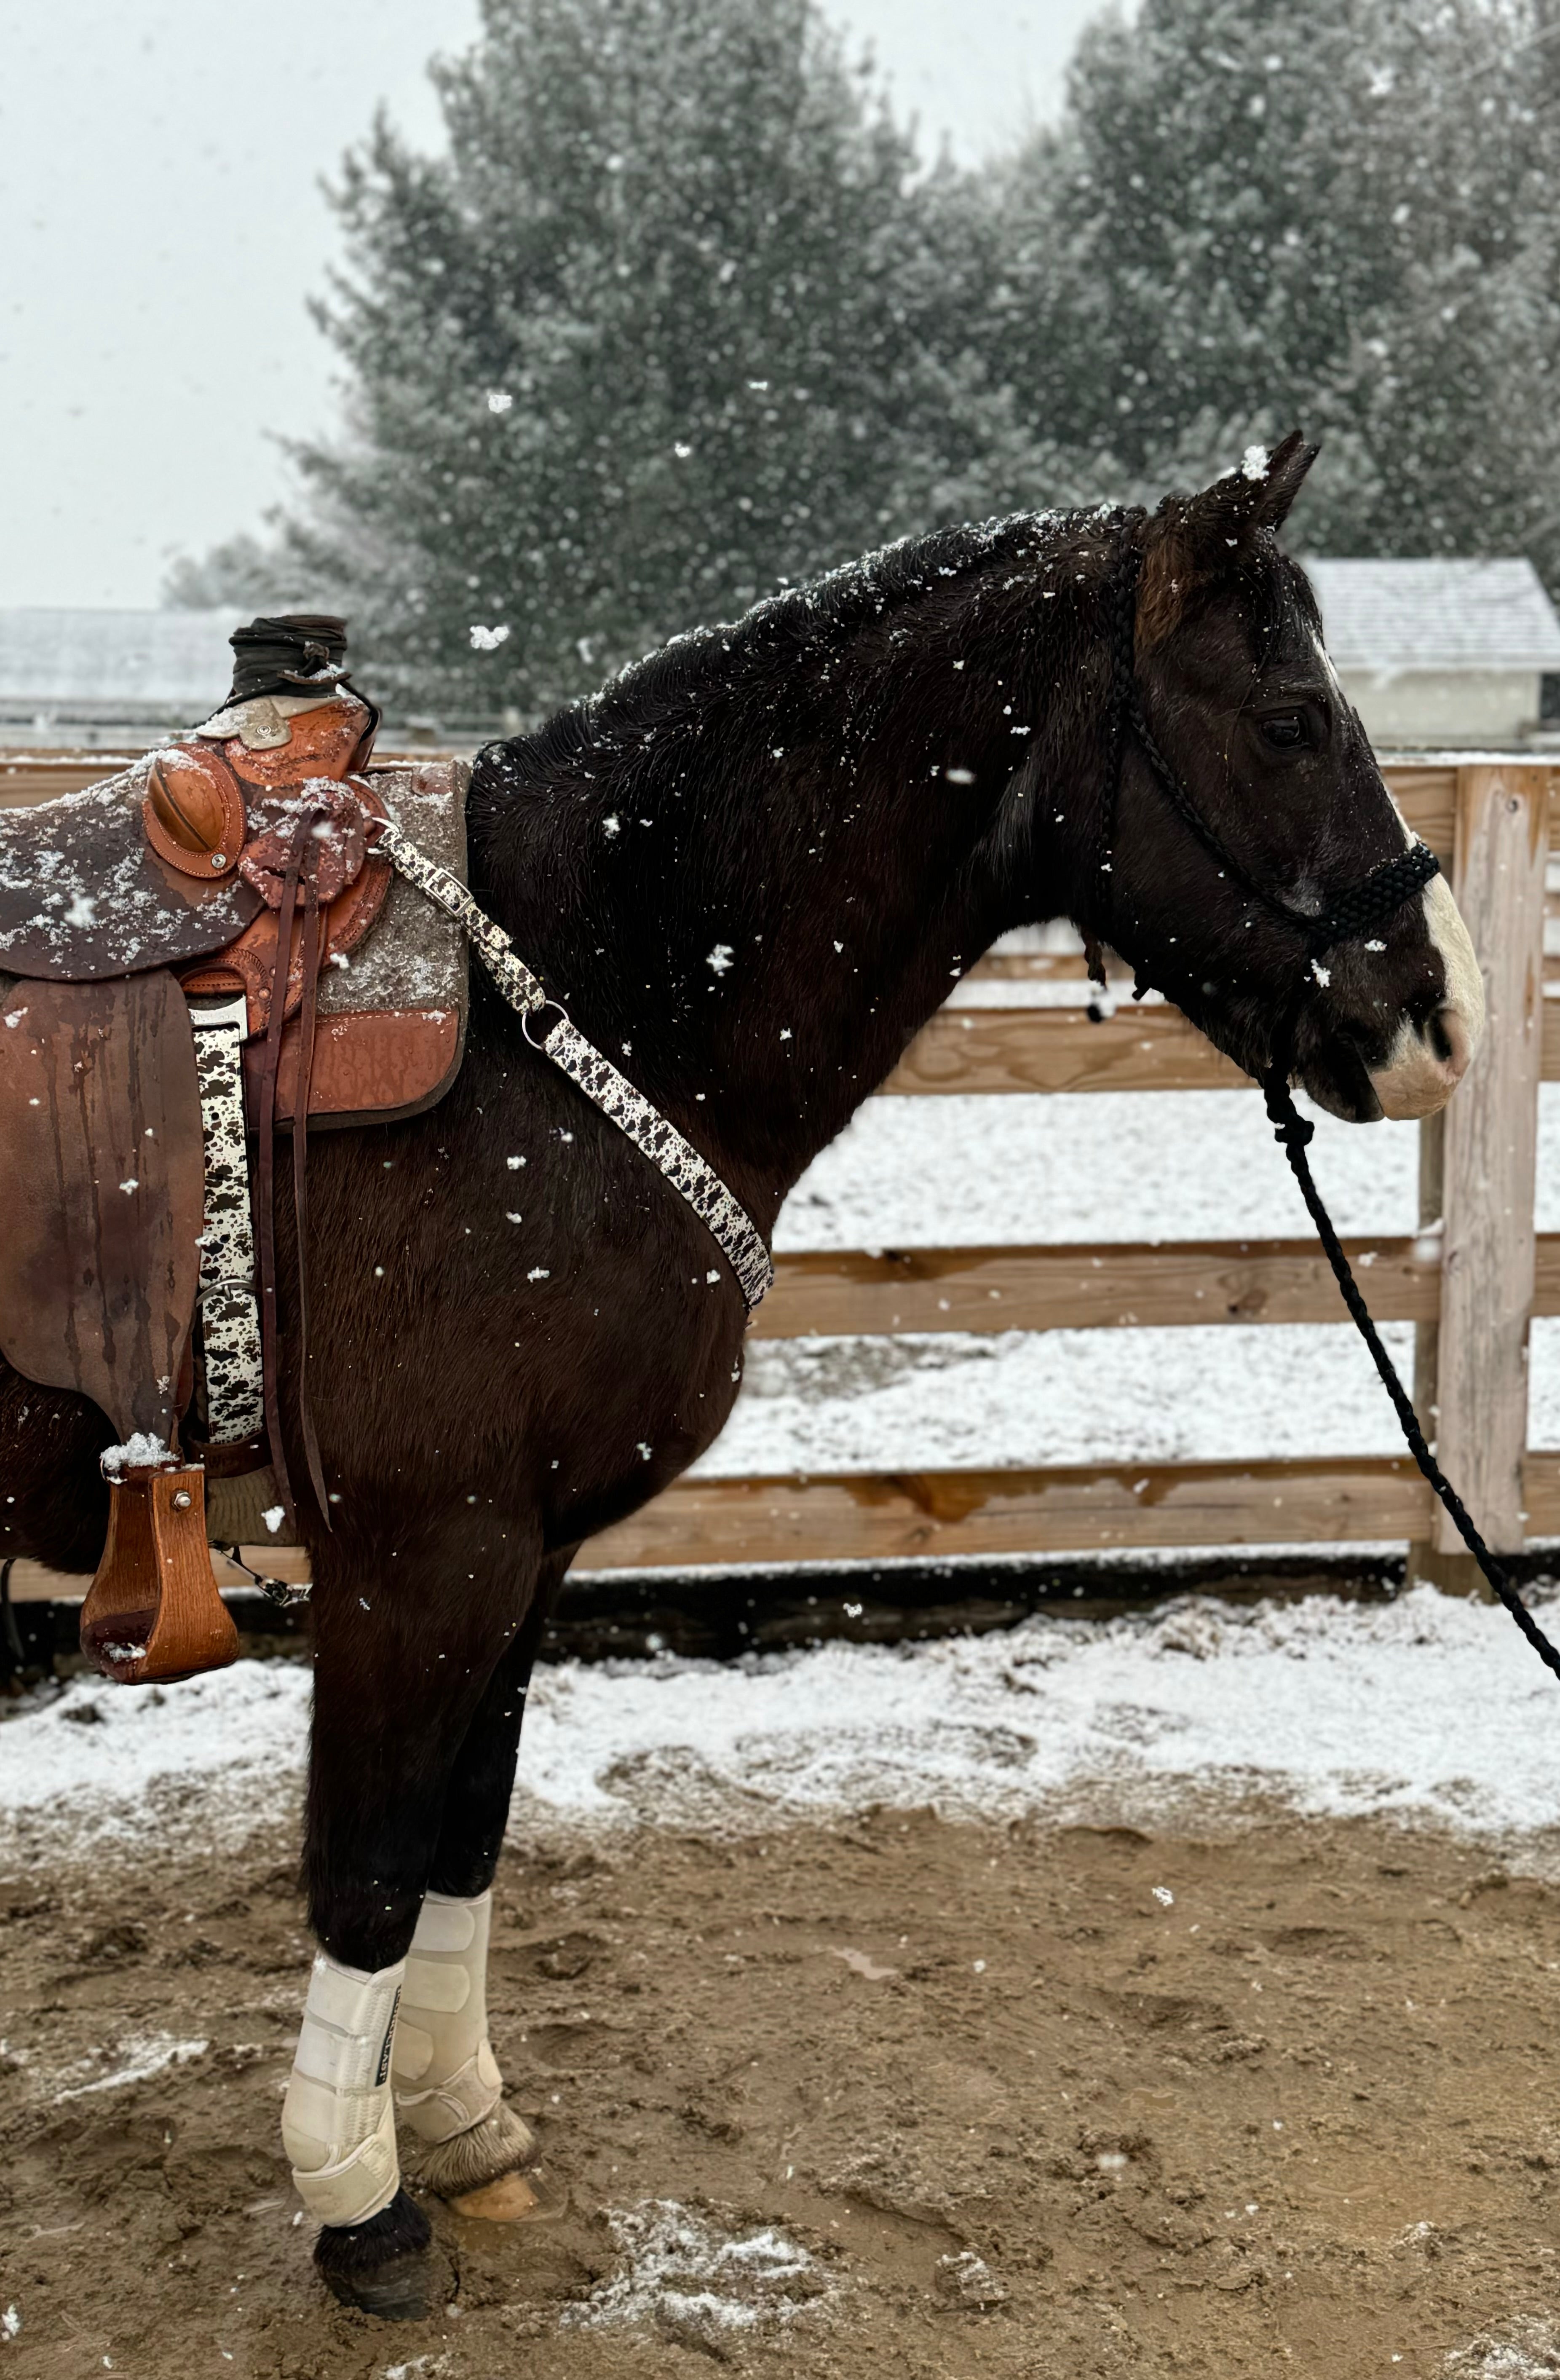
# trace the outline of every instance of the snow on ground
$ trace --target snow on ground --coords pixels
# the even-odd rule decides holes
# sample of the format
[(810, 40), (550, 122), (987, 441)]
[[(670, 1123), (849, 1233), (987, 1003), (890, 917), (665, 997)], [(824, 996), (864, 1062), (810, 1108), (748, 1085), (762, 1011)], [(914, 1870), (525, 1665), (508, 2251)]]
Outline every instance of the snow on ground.
[(307, 1747), (309, 1672), (299, 1665), (246, 1660), (223, 1670), (171, 1685), (120, 1688), (83, 1676), (60, 1694), (42, 1688), (0, 1725), (0, 1847), (10, 1835), (24, 1851), (32, 1839), (92, 1840), (104, 1834), (140, 1842), (193, 1839), (212, 1848), (241, 1840), (254, 1822), (282, 1814), (296, 1794)]
[[(54, 2085), (51, 2095), (57, 2103), (117, 2089), (149, 2079), (173, 2066), (187, 2064), (205, 2055), (211, 2046), (208, 2038), (180, 2039), (164, 2032), (122, 2036), (111, 2049), (105, 2045), (94, 2058), (79, 2061), (51, 2079)], [(88, 2080), (71, 2079), (84, 2074)]]
[[(754, 1343), (736, 1415), (700, 1467), (706, 1474), (1242, 1458), (1397, 1451), (1400, 1441), (1389, 1404), (1350, 1327), (1143, 1330)], [(1230, 1092), (873, 1099), (798, 1185), (781, 1216), (776, 1245), (792, 1249), (1309, 1235), (1309, 1221), (1255, 1095)], [(1418, 1127), (1385, 1123), (1360, 1129), (1318, 1114), (1312, 1164), (1341, 1231), (1407, 1233), (1417, 1228)], [(1533, 1326), (1530, 1443), (1560, 1446), (1560, 1319)], [(1542, 1090), (1538, 1228), (1560, 1231), (1560, 1084)], [(1400, 1367), (1411, 1366), (1412, 1331), (1405, 1325), (1384, 1334)]]
[[(1260, 1795), (1311, 1815), (1392, 1815), (1547, 1855), (1560, 1796), (1558, 1692), (1501, 1610), (1418, 1588), (1382, 1607), (1319, 1597), (1243, 1611), (1197, 1597), (1104, 1624), (1036, 1618), (1008, 1633), (896, 1648), (840, 1644), (725, 1666), (673, 1660), (543, 1668), (529, 1699), (515, 1814), (519, 1839), (579, 1824), (768, 1826), (877, 1804), (937, 1807), (958, 1818), (1169, 1813)], [(295, 1805), (307, 1719), (309, 1672), (301, 1665), (242, 1663), (215, 1676), (146, 1692), (80, 1680), (0, 1725), (0, 1846), (42, 1860), (80, 1842), (224, 1841)]]
[(631, 2208), (609, 2210), (606, 2218), (621, 2257), (618, 2270), (562, 2316), (562, 2326), (599, 2328), (645, 2325), (726, 2362), (734, 2338), (789, 2322), (828, 2293), (816, 2259), (772, 2226), (737, 2237), (673, 2200), (649, 2200)]
[[(804, 1176), (783, 1209), (776, 1245), (786, 1249), (1307, 1235), (1309, 1220), (1255, 1092), (1227, 1091), (879, 1098), (869, 1101)], [(1301, 1102), (1318, 1124), (1312, 1154), (1317, 1178), (1344, 1232), (1411, 1231), (1417, 1222), (1418, 1127), (1387, 1123), (1355, 1128)], [(1560, 1105), (1551, 1101), (1554, 1146), (1560, 1158)]]
[(1516, 2324), (1499, 2333), (1484, 2333), (1468, 2347), (1448, 2356), (1442, 2368), (1449, 2380), (1549, 2380), (1560, 2372), (1560, 2328), (1547, 2319), (1519, 2318)]
[[(1398, 1451), (1396, 1419), (1366, 1352), (1349, 1326), (1299, 1325), (1252, 1332), (1220, 1327), (1022, 1333), (757, 1342), (747, 1352), (745, 1389), (727, 1429), (697, 1467), (705, 1475), (1210, 1460)], [(1412, 1326), (1385, 1328), (1388, 1351), (1412, 1379)]]

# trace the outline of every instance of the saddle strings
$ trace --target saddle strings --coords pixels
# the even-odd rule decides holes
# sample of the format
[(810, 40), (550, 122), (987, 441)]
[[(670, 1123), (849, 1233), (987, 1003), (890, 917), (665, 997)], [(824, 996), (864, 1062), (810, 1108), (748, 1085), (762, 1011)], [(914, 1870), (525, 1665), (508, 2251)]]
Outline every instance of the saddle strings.
[(326, 1530), (332, 1527), (308, 1380), (308, 1332), (306, 1171), (309, 1105), (316, 1038), (317, 1002), (324, 929), (319, 890), (321, 844), (311, 830), (319, 813), (310, 812), (299, 823), (306, 854), (303, 871), (305, 915), (301, 956), (302, 995), (298, 1025), (298, 1050), (292, 1130), (294, 1209), (296, 1225), (298, 1327), (298, 1424), (310, 1481)]

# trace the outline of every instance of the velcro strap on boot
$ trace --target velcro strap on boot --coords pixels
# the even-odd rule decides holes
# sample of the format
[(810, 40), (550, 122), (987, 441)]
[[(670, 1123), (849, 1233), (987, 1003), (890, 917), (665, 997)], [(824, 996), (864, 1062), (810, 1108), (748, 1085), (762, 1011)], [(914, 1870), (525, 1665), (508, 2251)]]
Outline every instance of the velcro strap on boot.
[(400, 2185), (393, 2108), (389, 2076), (398, 2003), (405, 1974), (405, 1961), (371, 1974), (350, 1969), (321, 1954), (315, 1960), (296, 2058), (283, 2110), (283, 2136), (296, 2187), (310, 2212), (327, 2226), (347, 2226), (366, 2221), (390, 2203)]
[(429, 1893), (426, 1898), (411, 1948), (394, 2046), (393, 2073), (396, 2110), (420, 2140), (429, 2144), (445, 2142), (486, 2120), (502, 2098), (502, 2077), (487, 2038), (486, 1982), (492, 1895), (489, 1892), (470, 1900)]

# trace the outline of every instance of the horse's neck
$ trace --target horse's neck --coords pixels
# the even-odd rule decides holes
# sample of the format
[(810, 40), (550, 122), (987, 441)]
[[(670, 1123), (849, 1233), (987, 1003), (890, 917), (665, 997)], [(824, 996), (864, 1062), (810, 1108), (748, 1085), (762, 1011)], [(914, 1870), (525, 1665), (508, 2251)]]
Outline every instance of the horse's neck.
[[(778, 699), (772, 684), (722, 702), (720, 727), (665, 731), (594, 780), (608, 790), (586, 830), (609, 864), (591, 870), (589, 903), (537, 957), (579, 1022), (718, 1166), (767, 1228), (792, 1183), (883, 1078), (964, 970), (1010, 923), (1070, 907), (1069, 859), (1058, 843), (1041, 856), (1037, 792), (1077, 765), (1081, 725), (1073, 700), (1057, 696), (1072, 608), (1066, 597), (1040, 610), (1040, 589), (1069, 578), (1054, 555), (1005, 580), (1006, 605), (973, 587), (967, 614), (917, 620), (907, 604), (891, 630), (871, 625), (833, 650), (801, 662)], [(1027, 755), (1028, 800), (1015, 800), (1010, 781)], [(1037, 870), (1055, 879), (1049, 899), (1036, 892)]]

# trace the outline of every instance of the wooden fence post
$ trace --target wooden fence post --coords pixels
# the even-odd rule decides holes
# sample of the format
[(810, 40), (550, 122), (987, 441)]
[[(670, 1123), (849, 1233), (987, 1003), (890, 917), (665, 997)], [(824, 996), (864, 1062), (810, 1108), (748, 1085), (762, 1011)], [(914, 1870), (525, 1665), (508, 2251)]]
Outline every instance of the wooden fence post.
[[(1454, 890), (1481, 961), (1488, 1010), (1485, 1038), (1469, 1075), (1445, 1111), (1444, 1134), (1444, 1231), (1441, 1314), (1437, 1336), (1437, 1452), (1442, 1466), (1493, 1548), (1517, 1551), (1524, 1543), (1522, 1474), (1527, 1438), (1529, 1329), (1535, 1290), (1534, 1195), (1542, 1032), (1542, 945), (1547, 845), (1548, 768), (1514, 762), (1459, 767)], [(1436, 1512), (1434, 1543), (1438, 1583), (1477, 1592), (1478, 1576), (1445, 1513)]]

